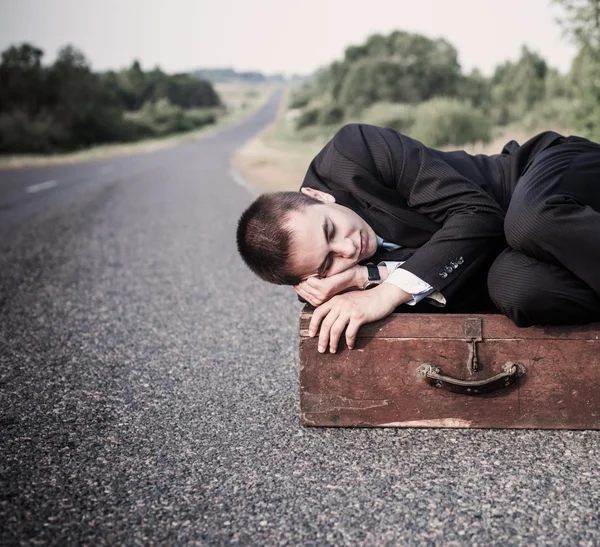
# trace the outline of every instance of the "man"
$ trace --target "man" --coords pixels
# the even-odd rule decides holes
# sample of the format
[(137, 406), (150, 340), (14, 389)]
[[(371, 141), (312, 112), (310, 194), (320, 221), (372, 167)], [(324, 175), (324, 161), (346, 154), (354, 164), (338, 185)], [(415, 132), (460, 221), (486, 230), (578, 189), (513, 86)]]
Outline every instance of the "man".
[(268, 282), (293, 285), (298, 295), (316, 307), (309, 329), (311, 337), (320, 329), (318, 350), (335, 352), (344, 328), (348, 347), (352, 348), (360, 325), (383, 318), (403, 304), (413, 305), (413, 311), (484, 312), (499, 309), (519, 326), (584, 323), (600, 319), (600, 145), (579, 137), (565, 137), (553, 132), (541, 133), (521, 146), (511, 140), (498, 155), (488, 156), (434, 150), (392, 129), (361, 124), (344, 125), (311, 163), (300, 191), (260, 196), (243, 214), (238, 224), (238, 250), (250, 268)]

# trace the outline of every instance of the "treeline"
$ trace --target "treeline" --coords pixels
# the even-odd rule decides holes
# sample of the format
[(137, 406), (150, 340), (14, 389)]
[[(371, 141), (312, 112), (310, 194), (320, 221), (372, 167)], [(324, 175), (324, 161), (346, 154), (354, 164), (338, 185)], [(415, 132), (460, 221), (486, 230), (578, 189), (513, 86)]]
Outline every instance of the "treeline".
[(125, 109), (132, 111), (138, 111), (146, 102), (155, 102), (161, 99), (168, 99), (172, 104), (185, 108), (216, 106), (220, 103), (219, 97), (210, 82), (186, 73), (169, 75), (157, 68), (148, 72), (143, 71), (138, 61), (134, 61), (130, 68), (119, 72), (109, 71), (101, 76), (104, 81), (114, 93)]
[(237, 71), (231, 68), (204, 68), (193, 71), (192, 74), (197, 77), (215, 83), (247, 83), (251, 84), (270, 83), (282, 83), (285, 79), (283, 75), (279, 74), (266, 75), (261, 72), (255, 71)]
[(210, 83), (188, 74), (169, 75), (157, 69), (145, 73), (136, 60), (130, 68), (116, 72), (94, 73), (84, 55), (71, 45), (62, 48), (53, 64), (47, 67), (42, 64), (43, 51), (31, 44), (13, 45), (2, 53), (0, 68), (0, 153), (50, 153), (74, 150), (101, 143), (126, 142), (189, 130), (215, 122), (215, 107), (221, 106), (219, 96)]
[(490, 78), (476, 71), (466, 74), (462, 72), (455, 47), (444, 39), (433, 40), (420, 35), (399, 31), (386, 35), (372, 35), (364, 44), (348, 47), (342, 60), (336, 61), (317, 73), (311, 83), (298, 90), (292, 95), (290, 107), (300, 111), (296, 121), (296, 136), (307, 140), (329, 134), (342, 123), (362, 121), (396, 128), (432, 146), (457, 145), (478, 141), (487, 141), (495, 135), (514, 129), (530, 132), (552, 128), (578, 132), (600, 141), (600, 0), (553, 0), (564, 7), (563, 28), (581, 47), (569, 73), (562, 75), (537, 54), (523, 47), (518, 61), (508, 61), (498, 66)]
[(444, 39), (433, 40), (420, 35), (397, 31), (386, 36), (377, 34), (370, 37), (364, 44), (347, 48), (343, 60), (335, 62), (319, 72), (311, 83), (293, 94), (290, 107), (303, 109), (296, 122), (297, 129), (309, 136), (324, 126), (337, 125), (350, 121), (363, 121), (393, 127), (433, 146), (490, 140), (492, 128), (516, 123), (529, 129), (546, 124), (569, 126), (573, 124), (573, 84), (570, 78), (549, 67), (540, 56), (524, 47), (519, 60), (499, 65), (490, 79), (475, 71), (465, 75), (461, 70), (456, 49)]

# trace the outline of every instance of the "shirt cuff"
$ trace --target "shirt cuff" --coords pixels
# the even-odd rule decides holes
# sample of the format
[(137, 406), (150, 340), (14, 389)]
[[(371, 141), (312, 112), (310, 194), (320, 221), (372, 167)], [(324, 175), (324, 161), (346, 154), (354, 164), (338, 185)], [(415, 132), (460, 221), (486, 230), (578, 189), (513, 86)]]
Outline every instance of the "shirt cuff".
[(388, 270), (389, 274), (387, 278), (384, 282), (393, 284), (413, 296), (413, 299), (405, 303), (413, 306), (425, 298), (432, 304), (441, 307), (446, 306), (446, 298), (438, 291), (437, 291), (427, 283), (412, 273), (399, 267), (404, 262), (384, 262)]

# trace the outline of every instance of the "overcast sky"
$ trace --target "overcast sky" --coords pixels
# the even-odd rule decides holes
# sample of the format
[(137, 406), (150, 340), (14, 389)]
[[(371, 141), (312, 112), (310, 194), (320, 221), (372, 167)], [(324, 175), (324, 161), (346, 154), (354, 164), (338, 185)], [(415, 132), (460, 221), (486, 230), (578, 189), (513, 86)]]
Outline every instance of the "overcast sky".
[(71, 43), (83, 51), (95, 70), (116, 69), (129, 65), (137, 57), (145, 70), (157, 65), (169, 72), (184, 71), (200, 67), (232, 67), (239, 70), (258, 70), (266, 72), (308, 73), (341, 57), (346, 46), (360, 43), (373, 32), (386, 33), (399, 29), (447, 39), (458, 49), (460, 63), (466, 71), (476, 67), (488, 75), (499, 62), (518, 57), (522, 43), (538, 52), (554, 67), (567, 72), (576, 50), (563, 36), (554, 19), (561, 11), (547, 0), (167, 0), (0, 0), (0, 50), (5, 50), (8, 45), (25, 41), (32, 42), (44, 50), (46, 63), (52, 62), (60, 45)]

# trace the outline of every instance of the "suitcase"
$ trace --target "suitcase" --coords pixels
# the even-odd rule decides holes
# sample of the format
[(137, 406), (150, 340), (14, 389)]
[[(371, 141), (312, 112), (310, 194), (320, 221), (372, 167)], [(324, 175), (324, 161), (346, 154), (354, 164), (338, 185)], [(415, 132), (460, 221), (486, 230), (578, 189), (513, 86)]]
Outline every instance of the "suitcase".
[(518, 328), (504, 315), (478, 315), (395, 313), (380, 321), (361, 326), (353, 349), (349, 350), (342, 339), (335, 354), (317, 352), (317, 337), (309, 338), (308, 329), (313, 308), (305, 306), (300, 315), (299, 377), (301, 421), (305, 426), (375, 427), (600, 429), (600, 323), (576, 326)]

